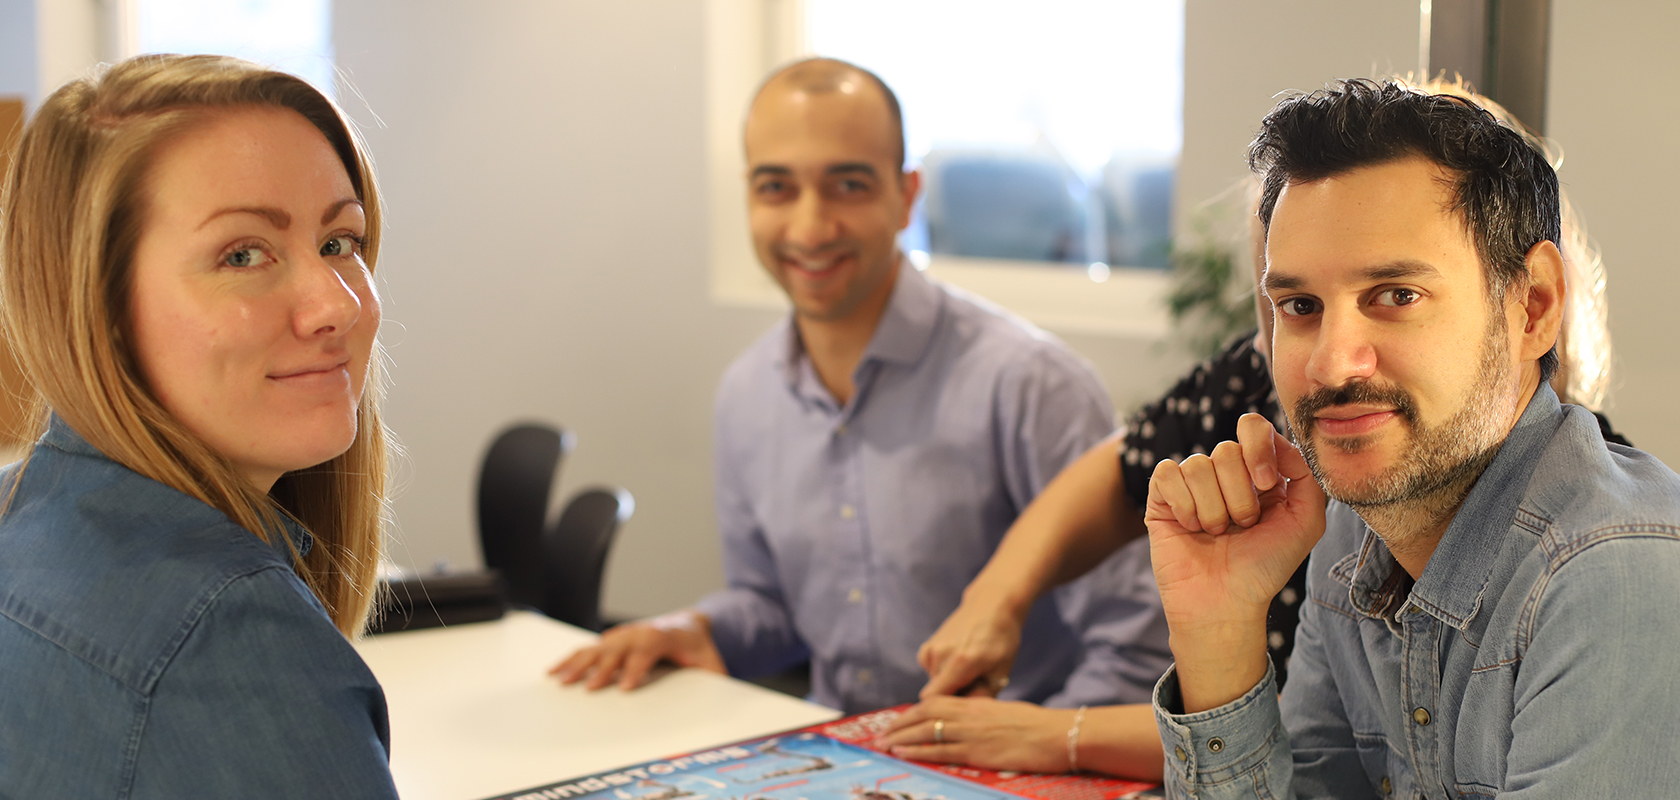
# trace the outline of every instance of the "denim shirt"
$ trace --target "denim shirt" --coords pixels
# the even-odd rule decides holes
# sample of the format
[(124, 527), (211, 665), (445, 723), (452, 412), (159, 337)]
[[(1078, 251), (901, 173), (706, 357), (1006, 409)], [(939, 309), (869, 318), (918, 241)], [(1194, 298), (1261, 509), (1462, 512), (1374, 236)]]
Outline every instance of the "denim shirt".
[[(128, 470), (105, 457), (55, 417), (18, 480), (18, 464), (0, 471), (0, 493), (19, 483), (0, 524), (0, 798), (137, 798), (396, 798), (388, 764), (387, 716), (383, 693), (374, 677), (291, 568), (289, 557), (203, 503)], [(309, 547), (308, 535), (294, 529), (294, 544)]]
[[(711, 617), (713, 637), (732, 674), (749, 676), (779, 669), (810, 656), (813, 701), (852, 713), (914, 701), (928, 677), (916, 661), (917, 649), (958, 606), (964, 589), (986, 563), (1012, 522), (1056, 473), (1113, 430), (1111, 405), (1092, 369), (1058, 340), (1001, 310), (933, 283), (904, 261), (885, 311), (853, 376), (857, 391), (841, 406), (816, 376), (791, 320), (785, 320), (738, 358), (722, 380), (716, 404), (716, 502), (728, 587), (703, 599), (697, 607)], [(1145, 542), (1140, 540), (1032, 606), (1005, 698), (1059, 705), (1142, 703), (1167, 665), (1166, 628)]]
[(1680, 582), (1680, 476), (1644, 452), (1605, 443), (1591, 412), (1559, 403), (1551, 388), (1543, 385), (1461, 507), (1415, 585), (1362, 520), (1344, 504), (1331, 503), (1326, 534), (1309, 558), (1308, 594), (1286, 687), (1280, 701), (1270, 677), (1228, 705), (1194, 714), (1169, 714), (1177, 702), (1176, 671), (1165, 676), (1156, 691), (1157, 720), (1166, 752), (1167, 786), (1172, 797), (1566, 798), (1670, 796), (1680, 784), (1680, 616), (1673, 607)]

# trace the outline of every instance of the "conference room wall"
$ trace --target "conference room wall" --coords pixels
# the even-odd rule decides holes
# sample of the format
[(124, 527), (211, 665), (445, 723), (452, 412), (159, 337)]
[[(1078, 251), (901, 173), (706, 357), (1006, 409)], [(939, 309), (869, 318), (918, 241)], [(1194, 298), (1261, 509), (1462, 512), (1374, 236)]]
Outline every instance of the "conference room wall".
[[(514, 418), (546, 418), (576, 428), (582, 443), (565, 468), (562, 493), (593, 482), (621, 483), (635, 492), (640, 506), (609, 567), (606, 607), (614, 615), (641, 615), (677, 607), (722, 583), (710, 498), (710, 401), (717, 377), (731, 358), (776, 318), (771, 311), (718, 306), (707, 298), (702, 7), (690, 0), (612, 4), (505, 1), (464, 10), (453, 3), (339, 0), (335, 20), (339, 61), (367, 101), (347, 100), (359, 118), (383, 120), (367, 130), (390, 199), (392, 227), (383, 269), (391, 327), (385, 335), (393, 358), (390, 420), (411, 450), (397, 500), (398, 561), (411, 566), (477, 564), (470, 512), (475, 461), (493, 430)], [(1277, 91), (1314, 88), (1332, 77), (1411, 69), (1417, 54), (1417, 10), (1409, 3), (1355, 4), (1302, 0), (1259, 6), (1234, 0), (1191, 0), (1187, 11), (1185, 146), (1179, 219), (1244, 175), (1242, 148)], [(1095, 364), (1122, 410), (1159, 391), (1184, 366), (1184, 357), (1140, 340), (1067, 334), (1068, 341)], [(1623, 401), (1631, 436), (1643, 434), (1635, 404)], [(1632, 284), (1637, 266), (1612, 266)]]
[[(335, 13), (335, 44), (341, 66), (360, 94), (344, 102), (364, 125), (388, 201), (390, 225), (381, 264), (391, 362), (389, 421), (409, 450), (393, 508), (398, 528), (394, 557), (403, 565), (471, 567), (479, 562), (471, 515), (476, 462), (494, 430), (514, 419), (550, 419), (579, 433), (579, 447), (563, 468), (562, 494), (593, 483), (621, 484), (636, 494), (638, 510), (611, 557), (605, 605), (611, 615), (641, 615), (680, 606), (723, 584), (711, 499), (711, 403), (717, 379), (728, 362), (780, 315), (773, 311), (718, 306), (709, 299), (701, 5), (689, 0), (624, 3), (501, 2), (475, 5), (401, 0), (339, 0)], [(1134, 405), (1162, 388), (1185, 365), (1183, 355), (1155, 353), (1150, 342), (1087, 336), (1069, 340), (1096, 365), (1121, 406)]]
[(1608, 275), (1611, 332), (1615, 355), (1609, 417), (1635, 444), (1680, 470), (1680, 425), (1676, 425), (1675, 402), (1680, 396), (1680, 316), (1674, 305), (1680, 294), (1680, 258), (1675, 243), (1676, 216), (1680, 214), (1680, 108), (1673, 102), (1680, 79), (1680, 65), (1672, 56), (1674, 38), (1680, 34), (1680, 6), (1666, 0), (1624, 0), (1612, 4), (1583, 0), (1553, 0), (1546, 132), (1564, 146), (1566, 156), (1559, 178), (1583, 213), (1590, 231), (1602, 248)]

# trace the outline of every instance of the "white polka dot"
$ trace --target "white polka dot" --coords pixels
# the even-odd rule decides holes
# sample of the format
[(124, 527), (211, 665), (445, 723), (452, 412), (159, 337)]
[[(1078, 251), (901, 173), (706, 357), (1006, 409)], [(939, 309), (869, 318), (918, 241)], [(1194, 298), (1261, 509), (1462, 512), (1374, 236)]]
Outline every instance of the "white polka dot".
[(1211, 414), (1204, 414), (1202, 422), (1203, 422), (1203, 427), (1205, 431), (1213, 431), (1215, 424), (1215, 417)]
[(1221, 398), (1221, 407), (1226, 410), (1232, 409), (1235, 405), (1236, 401), (1236, 396), (1227, 394)]
[(1271, 650), (1281, 650), (1285, 644), (1285, 636), (1279, 631), (1271, 631), (1268, 636), (1268, 645)]
[(1139, 462), (1139, 453), (1134, 449), (1128, 449), (1124, 451), (1123, 459), (1126, 464), (1136, 466)]
[(1150, 438), (1154, 437), (1156, 430), (1152, 421), (1144, 421), (1140, 427), (1140, 435), (1145, 438)]
[(1196, 444), (1192, 449), (1192, 453), (1199, 455), (1206, 455), (1206, 451), (1201, 444)]
[(1211, 409), (1212, 399), (1210, 396), (1204, 396), (1200, 398), (1199, 406), (1199, 410), (1204, 413)]
[(1176, 453), (1176, 452), (1169, 455), (1168, 458), (1173, 461), (1180, 462), (1184, 460), (1184, 457), (1182, 453)]
[(1298, 601), (1299, 597), (1297, 591), (1292, 587), (1285, 587), (1279, 594), (1280, 601), (1287, 605), (1295, 605)]
[(1228, 381), (1228, 388), (1234, 392), (1241, 392), (1246, 385), (1240, 376), (1232, 376)]
[(1250, 355), (1250, 363), (1252, 368), (1257, 369), (1261, 369), (1261, 357), (1256, 353)]
[(1156, 460), (1152, 451), (1148, 450), (1142, 451), (1141, 459), (1143, 463), (1153, 465)]

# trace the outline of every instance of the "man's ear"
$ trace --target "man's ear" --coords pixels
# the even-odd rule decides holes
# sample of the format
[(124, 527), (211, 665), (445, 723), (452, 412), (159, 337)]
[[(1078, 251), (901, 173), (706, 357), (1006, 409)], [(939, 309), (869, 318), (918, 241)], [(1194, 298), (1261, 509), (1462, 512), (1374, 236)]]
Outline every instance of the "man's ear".
[(902, 194), (904, 205), (903, 217), (900, 221), (899, 230), (906, 228), (910, 223), (914, 205), (920, 190), (922, 178), (919, 169), (911, 169), (900, 174), (899, 189)]
[(1563, 316), (1565, 281), (1562, 257), (1555, 243), (1545, 240), (1533, 246), (1524, 258), (1528, 277), (1511, 288), (1518, 290), (1514, 296), (1507, 298), (1513, 322), (1520, 322), (1522, 326), (1517, 338), (1520, 357), (1523, 361), (1538, 360), (1557, 343)]

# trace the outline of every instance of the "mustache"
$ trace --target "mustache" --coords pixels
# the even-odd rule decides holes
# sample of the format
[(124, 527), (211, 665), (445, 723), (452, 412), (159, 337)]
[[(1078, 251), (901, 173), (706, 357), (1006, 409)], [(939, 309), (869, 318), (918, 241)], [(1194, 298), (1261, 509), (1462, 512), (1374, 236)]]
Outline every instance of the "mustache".
[(1375, 385), (1364, 382), (1355, 382), (1338, 387), (1324, 387), (1302, 398), (1296, 405), (1291, 415), (1295, 429), (1303, 436), (1311, 432), (1316, 423), (1316, 412), (1335, 406), (1355, 404), (1390, 406), (1415, 430), (1418, 419), (1418, 410), (1415, 402), (1408, 392), (1398, 387)]

